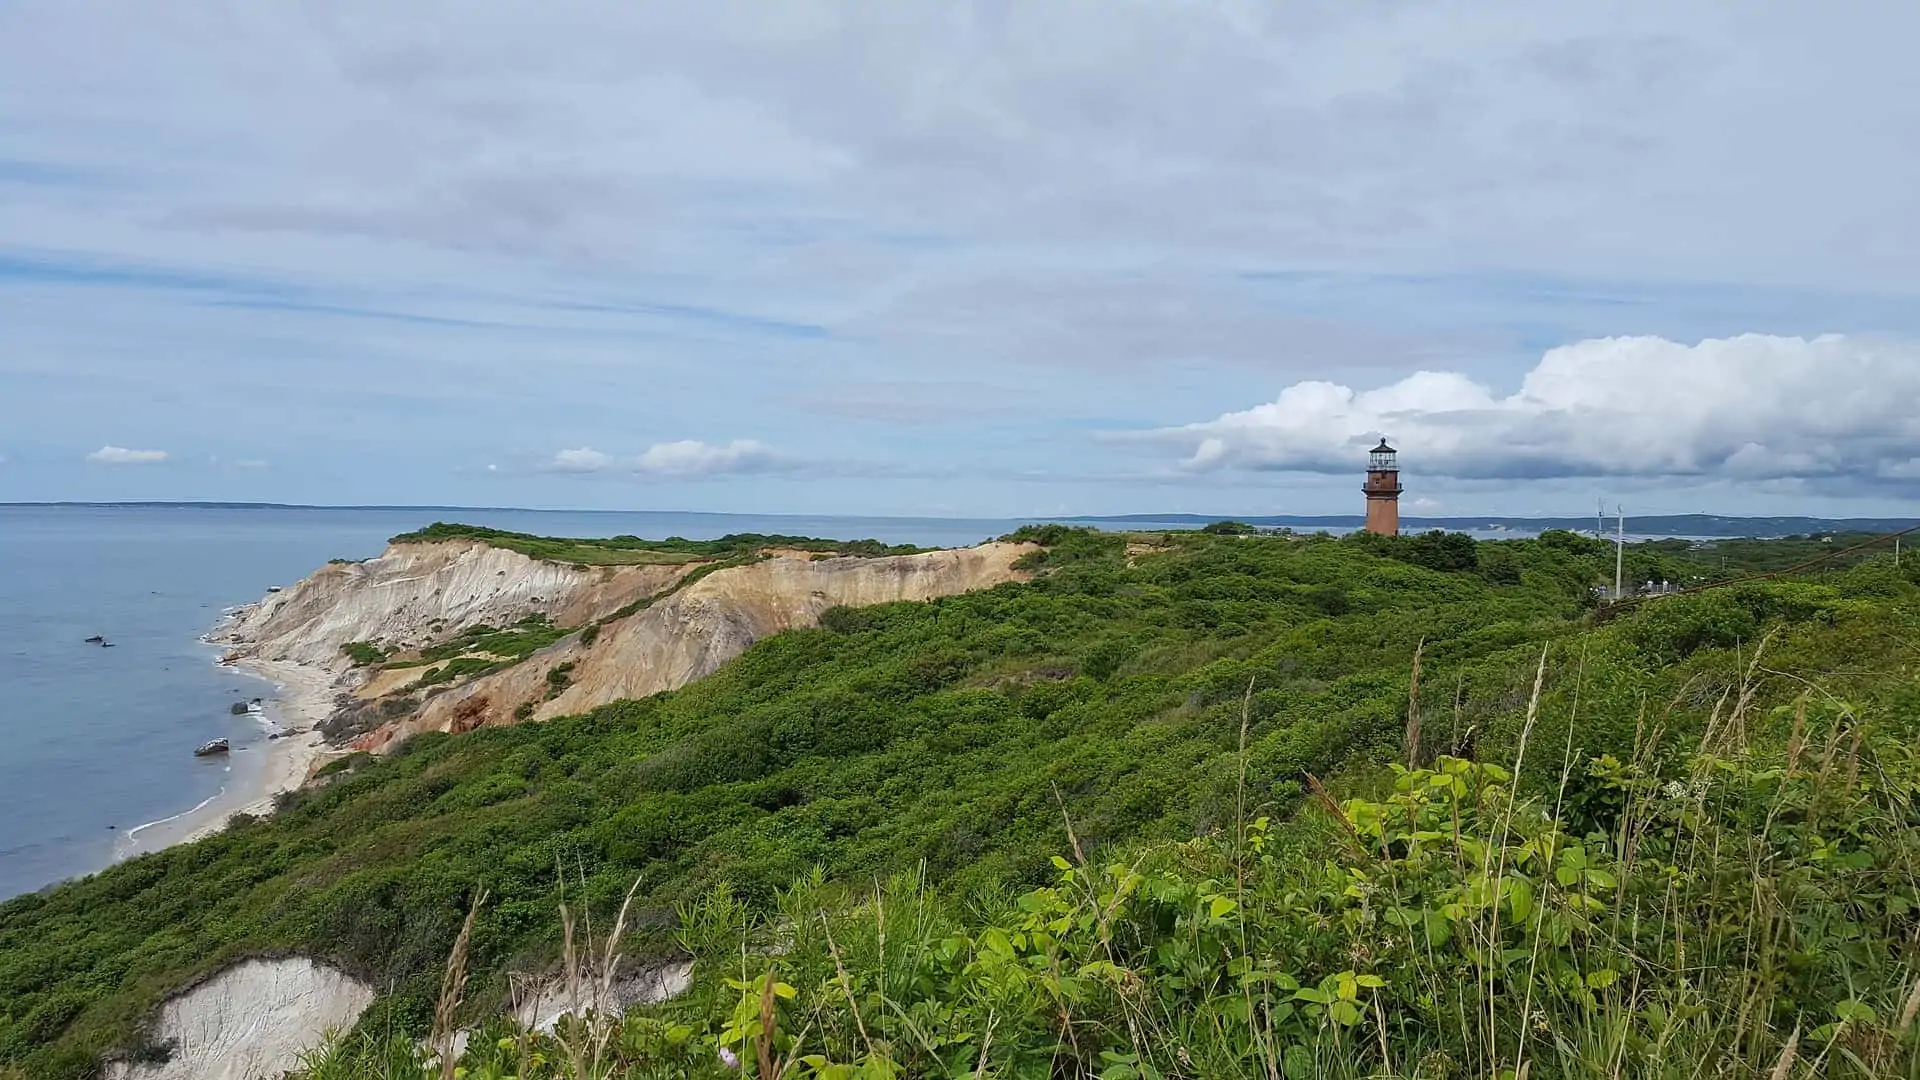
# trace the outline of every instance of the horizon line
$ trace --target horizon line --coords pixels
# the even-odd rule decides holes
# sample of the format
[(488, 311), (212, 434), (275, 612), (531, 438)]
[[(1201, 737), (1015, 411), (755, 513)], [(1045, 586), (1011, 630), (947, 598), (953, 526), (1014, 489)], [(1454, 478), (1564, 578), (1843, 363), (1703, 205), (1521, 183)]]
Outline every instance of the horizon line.
[[(506, 512), (549, 514), (646, 514), (690, 517), (831, 518), (864, 520), (923, 521), (1117, 522), (1201, 524), (1228, 521), (1275, 525), (1296, 524), (1348, 525), (1364, 522), (1362, 514), (1202, 514), (1187, 512), (1152, 513), (985, 515), (958, 516), (805, 512), (766, 512), (629, 509), (433, 504), (320, 504), (218, 500), (0, 500), (0, 508), (145, 508), (361, 511)], [(1815, 515), (1775, 514), (1728, 515), (1700, 512), (1641, 515), (1628, 521), (1806, 522), (1815, 524), (1896, 523), (1920, 524), (1920, 518), (1889, 516), (1824, 517)], [(1403, 522), (1450, 523), (1484, 522), (1490, 524), (1585, 522), (1591, 519), (1585, 514), (1523, 513), (1406, 515)]]

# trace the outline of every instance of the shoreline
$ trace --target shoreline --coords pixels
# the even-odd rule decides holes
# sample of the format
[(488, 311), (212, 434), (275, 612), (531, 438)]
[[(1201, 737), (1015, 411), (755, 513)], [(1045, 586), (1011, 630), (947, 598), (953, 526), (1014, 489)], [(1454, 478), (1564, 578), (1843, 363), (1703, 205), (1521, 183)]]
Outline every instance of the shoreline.
[(289, 662), (246, 658), (218, 664), (274, 685), (264, 704), (270, 731), (285, 733), (278, 738), (268, 738), (230, 755), (230, 759), (243, 752), (251, 758), (244, 766), (234, 761), (230, 781), (214, 795), (181, 813), (136, 826), (124, 833), (114, 852), (115, 863), (217, 834), (241, 814), (269, 816), (279, 795), (300, 788), (330, 748), (316, 728), (333, 712), (333, 674), (322, 669)]

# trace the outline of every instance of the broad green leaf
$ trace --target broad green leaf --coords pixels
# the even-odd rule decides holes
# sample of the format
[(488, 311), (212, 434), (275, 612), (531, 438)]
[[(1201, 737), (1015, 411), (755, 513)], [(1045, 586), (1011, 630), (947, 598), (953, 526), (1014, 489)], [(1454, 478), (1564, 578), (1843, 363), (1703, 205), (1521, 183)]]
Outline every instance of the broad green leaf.
[(1841, 1002), (1834, 1007), (1834, 1015), (1841, 1020), (1869, 1023), (1873, 1022), (1877, 1016), (1876, 1011), (1863, 1002), (1851, 998)]
[(1524, 923), (1529, 919), (1534, 907), (1534, 899), (1532, 886), (1526, 879), (1516, 877), (1507, 881), (1508, 898), (1513, 918), (1518, 922)]

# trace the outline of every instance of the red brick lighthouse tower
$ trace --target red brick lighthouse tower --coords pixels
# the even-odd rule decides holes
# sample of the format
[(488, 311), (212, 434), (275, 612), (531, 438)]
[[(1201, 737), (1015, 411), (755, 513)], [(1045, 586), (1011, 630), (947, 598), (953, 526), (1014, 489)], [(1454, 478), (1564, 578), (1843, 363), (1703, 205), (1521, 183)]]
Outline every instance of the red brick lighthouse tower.
[(1397, 535), (1399, 531), (1398, 502), (1403, 489), (1398, 476), (1397, 451), (1383, 439), (1370, 453), (1368, 469), (1363, 490), (1367, 499), (1364, 531), (1384, 535)]

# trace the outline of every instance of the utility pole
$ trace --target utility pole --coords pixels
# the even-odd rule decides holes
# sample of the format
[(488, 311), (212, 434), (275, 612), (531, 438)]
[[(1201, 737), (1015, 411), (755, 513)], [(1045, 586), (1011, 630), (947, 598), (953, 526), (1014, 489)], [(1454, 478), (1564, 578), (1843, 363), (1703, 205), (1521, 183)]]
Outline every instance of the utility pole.
[(1901, 551), (1902, 537), (1896, 536), (1894, 548), (1894, 566), (1897, 570), (1901, 561)]
[(1604, 498), (1597, 499), (1595, 538), (1599, 539), (1604, 537)]
[(1614, 589), (1614, 597), (1617, 602), (1623, 598), (1624, 531), (1624, 506), (1616, 506), (1619, 514), (1617, 530), (1616, 557), (1616, 573)]

